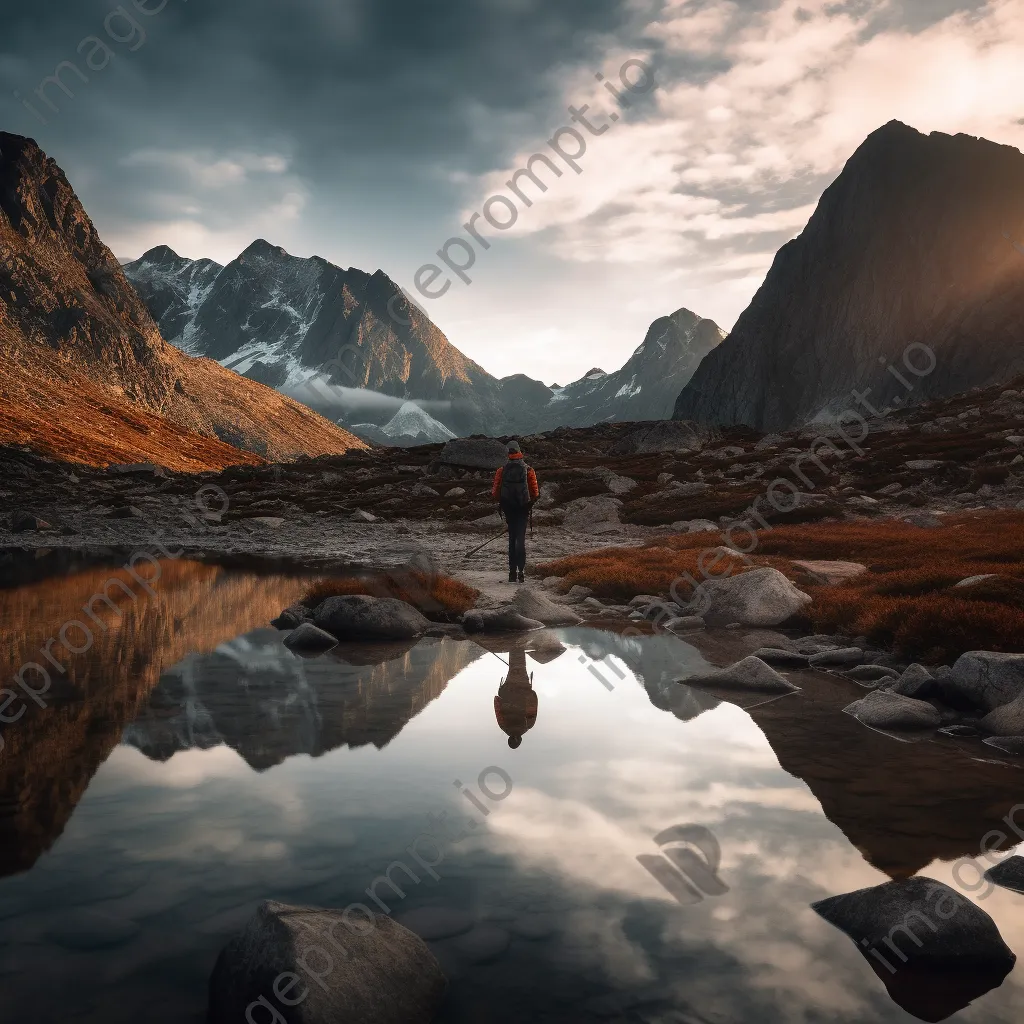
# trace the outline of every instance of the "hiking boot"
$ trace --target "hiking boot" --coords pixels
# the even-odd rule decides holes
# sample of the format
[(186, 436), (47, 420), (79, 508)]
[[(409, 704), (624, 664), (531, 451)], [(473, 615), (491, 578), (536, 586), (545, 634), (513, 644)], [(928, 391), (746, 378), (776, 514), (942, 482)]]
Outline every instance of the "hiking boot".
[(517, 583), (517, 575), (515, 571), (509, 571), (509, 577), (508, 582), (513, 583)]
[(526, 582), (525, 577), (525, 572), (522, 570), (518, 570), (518, 578), (517, 583), (523, 584)]

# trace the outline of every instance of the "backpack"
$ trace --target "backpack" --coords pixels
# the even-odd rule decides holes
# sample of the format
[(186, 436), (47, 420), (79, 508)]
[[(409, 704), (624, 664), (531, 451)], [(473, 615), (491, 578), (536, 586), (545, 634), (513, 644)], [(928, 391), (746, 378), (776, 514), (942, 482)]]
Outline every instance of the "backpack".
[(503, 468), (500, 487), (500, 503), (507, 505), (525, 507), (529, 505), (531, 500), (528, 483), (528, 467), (523, 459), (513, 459), (507, 461)]

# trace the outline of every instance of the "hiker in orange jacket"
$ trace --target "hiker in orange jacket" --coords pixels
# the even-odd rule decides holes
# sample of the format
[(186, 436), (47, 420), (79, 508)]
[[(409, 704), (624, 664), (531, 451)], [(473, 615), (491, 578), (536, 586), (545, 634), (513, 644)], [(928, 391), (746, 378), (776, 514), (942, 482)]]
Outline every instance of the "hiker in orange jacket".
[(509, 535), (509, 582), (525, 583), (526, 544), (526, 533), (531, 506), (540, 493), (534, 469), (525, 463), (519, 444), (513, 440), (507, 445), (508, 461), (496, 471), (492, 488), (492, 498), (500, 503), (500, 507), (508, 525)]

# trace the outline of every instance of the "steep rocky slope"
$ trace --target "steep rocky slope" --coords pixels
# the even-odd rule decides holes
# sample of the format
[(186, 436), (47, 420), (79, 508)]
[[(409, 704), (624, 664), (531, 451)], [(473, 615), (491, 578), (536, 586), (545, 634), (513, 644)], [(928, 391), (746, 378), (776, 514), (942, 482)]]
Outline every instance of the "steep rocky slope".
[(162, 339), (152, 318), (98, 234), (61, 169), (32, 140), (0, 132), (0, 395), (0, 442), (23, 443), (61, 457), (94, 463), (153, 460), (181, 469), (205, 469), (254, 460), (251, 453), (277, 460), (346, 451), (363, 443), (306, 408), (268, 388), (240, 378), (211, 361), (192, 359)]
[[(707, 356), (675, 405), (676, 418), (777, 430), (858, 408), (852, 390), (872, 388), (867, 400), (878, 410), (1007, 380), (1024, 370), (1024, 261), (1015, 240), (1024, 238), (1024, 156), (1018, 150), (964, 135), (923, 134), (894, 121), (869, 136), (824, 195), (803, 233), (780, 250), (764, 283), (726, 341)], [(890, 364), (914, 390), (908, 389), (889, 369)]]

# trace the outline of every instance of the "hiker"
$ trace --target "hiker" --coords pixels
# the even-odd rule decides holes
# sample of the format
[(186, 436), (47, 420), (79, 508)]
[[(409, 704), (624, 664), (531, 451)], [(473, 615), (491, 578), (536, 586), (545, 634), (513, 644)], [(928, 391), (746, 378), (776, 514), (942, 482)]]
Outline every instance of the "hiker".
[(509, 673), (501, 682), (498, 693), (494, 700), (494, 711), (499, 726), (508, 736), (508, 746), (514, 750), (520, 746), (524, 733), (535, 725), (538, 709), (538, 699), (532, 685), (532, 676), (527, 673), (525, 649), (514, 649), (509, 652)]
[(525, 548), (527, 527), (533, 502), (537, 499), (539, 492), (535, 471), (525, 463), (519, 444), (512, 440), (507, 446), (508, 458), (506, 463), (496, 471), (492, 488), (492, 498), (500, 503), (501, 512), (508, 525), (509, 545), (509, 583), (525, 583), (526, 552)]

